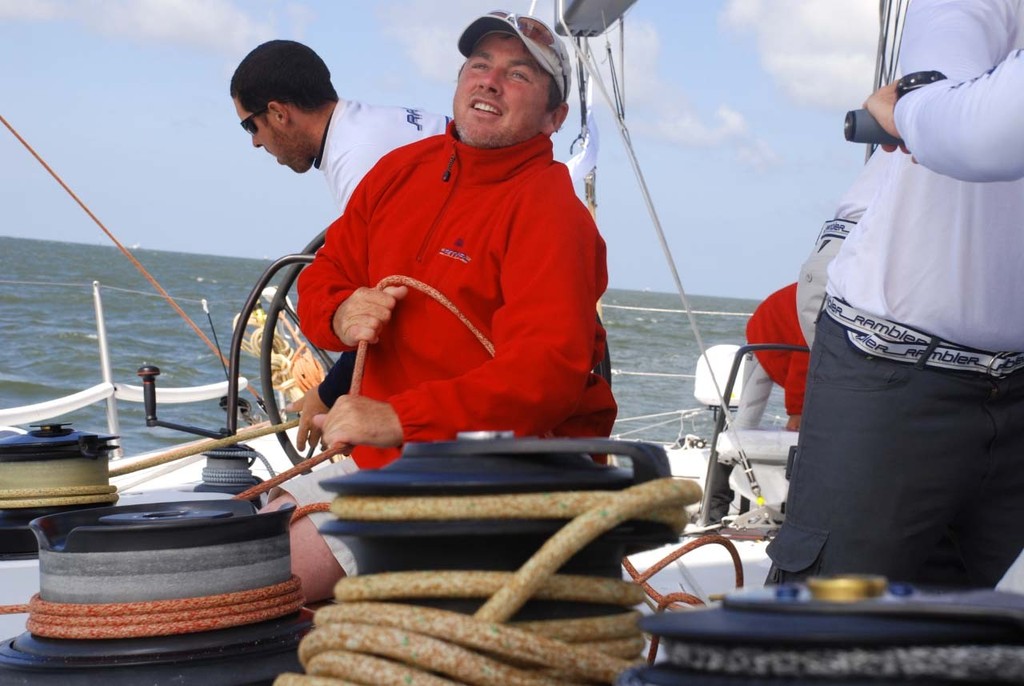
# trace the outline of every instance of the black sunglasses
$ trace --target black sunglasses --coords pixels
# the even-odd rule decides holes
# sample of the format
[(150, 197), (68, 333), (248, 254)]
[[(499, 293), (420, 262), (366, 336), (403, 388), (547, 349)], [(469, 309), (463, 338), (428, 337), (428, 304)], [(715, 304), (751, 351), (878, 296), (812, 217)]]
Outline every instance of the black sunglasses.
[(250, 115), (240, 122), (241, 127), (250, 135), (253, 136), (257, 135), (258, 129), (254, 119), (255, 117), (268, 111), (268, 107), (264, 105), (264, 107), (250, 114)]

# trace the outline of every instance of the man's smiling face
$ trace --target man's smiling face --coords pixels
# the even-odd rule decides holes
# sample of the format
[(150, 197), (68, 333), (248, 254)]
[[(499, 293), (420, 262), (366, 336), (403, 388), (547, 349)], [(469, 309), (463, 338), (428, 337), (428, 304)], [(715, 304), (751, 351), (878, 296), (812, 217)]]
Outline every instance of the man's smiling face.
[(559, 129), (569, 108), (563, 103), (551, 111), (546, 110), (551, 76), (533, 58), (521, 40), (511, 34), (493, 33), (483, 37), (477, 44), (460, 72), (453, 104), (453, 109), (457, 133), (463, 142), (474, 147), (489, 148), (507, 147), (527, 140), (541, 133), (550, 135)]

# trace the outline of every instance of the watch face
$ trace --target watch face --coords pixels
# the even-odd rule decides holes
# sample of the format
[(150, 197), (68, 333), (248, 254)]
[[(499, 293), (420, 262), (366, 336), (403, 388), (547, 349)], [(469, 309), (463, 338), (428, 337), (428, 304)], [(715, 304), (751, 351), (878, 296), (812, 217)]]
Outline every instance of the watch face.
[(907, 93), (926, 85), (945, 79), (945, 75), (937, 71), (923, 71), (911, 73), (903, 77), (897, 82), (896, 93), (897, 100)]

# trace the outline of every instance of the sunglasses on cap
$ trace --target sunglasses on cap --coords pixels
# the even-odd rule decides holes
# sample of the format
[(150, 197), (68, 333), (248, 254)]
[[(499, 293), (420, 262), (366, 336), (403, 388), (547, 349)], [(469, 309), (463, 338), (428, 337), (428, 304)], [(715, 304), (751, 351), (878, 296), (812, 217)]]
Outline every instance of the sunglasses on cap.
[(522, 16), (512, 13), (501, 11), (493, 11), (488, 14), (505, 20), (518, 28), (519, 32), (524, 36), (542, 45), (549, 47), (553, 47), (556, 39), (549, 29), (542, 23), (532, 17)]
[(251, 136), (255, 136), (258, 132), (258, 128), (254, 120), (254, 118), (268, 111), (268, 107), (264, 105), (264, 107), (252, 113), (240, 122), (241, 127)]
[(487, 16), (491, 16), (505, 21), (515, 28), (521, 36), (529, 40), (549, 52), (546, 68), (556, 80), (561, 79), (559, 86), (564, 100), (569, 87), (568, 57), (561, 42), (544, 23), (531, 17), (498, 10), (490, 12)]

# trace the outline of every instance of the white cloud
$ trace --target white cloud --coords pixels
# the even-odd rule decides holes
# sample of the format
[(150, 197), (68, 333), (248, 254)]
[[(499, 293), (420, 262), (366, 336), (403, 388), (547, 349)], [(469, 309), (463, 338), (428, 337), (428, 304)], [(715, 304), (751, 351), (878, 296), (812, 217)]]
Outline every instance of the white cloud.
[(43, 0), (36, 0), (30, 3), (23, 0), (0, 0), (0, 20), (51, 20), (60, 18), (64, 13), (65, 8), (62, 2)]
[(260, 22), (251, 18), (246, 9), (238, 7), (230, 0), (35, 0), (29, 3), (22, 0), (0, 0), (0, 20), (75, 20), (100, 34), (127, 38), (142, 43), (188, 45), (212, 52), (233, 55), (243, 54), (256, 44), (274, 36), (273, 21)]
[[(754, 138), (744, 115), (729, 103), (718, 103), (709, 114), (704, 114), (691, 100), (687, 93), (676, 84), (663, 78), (660, 30), (652, 24), (634, 18), (626, 22), (626, 40), (629, 50), (626, 56), (624, 80), (628, 106), (627, 117), (633, 130), (672, 144), (690, 148), (719, 148), (733, 149), (741, 163), (760, 169), (768, 168), (779, 160), (767, 144)], [(611, 72), (602, 59), (600, 72), (605, 82), (610, 84)]]
[(409, 60), (423, 76), (436, 81), (449, 84), (453, 82), (463, 59), (455, 47), (461, 32), (472, 19), (495, 8), (494, 0), (446, 0), (442, 3), (435, 0), (404, 0), (382, 4), (377, 8), (383, 32), (402, 46)]
[(86, 3), (76, 3), (76, 7), (82, 9), (79, 16), (86, 23), (98, 31), (111, 35), (129, 37), (142, 42), (153, 40), (163, 43), (184, 44), (229, 54), (247, 50), (271, 36), (270, 25), (257, 22), (250, 18), (246, 12), (227, 0), (93, 0)]
[(798, 105), (843, 111), (860, 104), (870, 91), (878, 37), (878, 3), (874, 0), (844, 0), (840, 2), (817, 0), (729, 0), (720, 18), (726, 28), (754, 36), (763, 67), (787, 96)]
[(744, 138), (749, 134), (746, 121), (742, 114), (725, 105), (721, 105), (714, 114), (710, 123), (703, 122), (691, 108), (681, 107), (665, 107), (651, 113), (658, 118), (648, 127), (664, 139), (690, 147), (708, 147), (721, 145)]
[[(625, 83), (629, 127), (634, 131), (674, 145), (705, 148), (712, 147), (731, 148), (742, 162), (760, 168), (772, 165), (777, 159), (767, 145), (753, 138), (744, 115), (728, 103), (715, 103), (710, 114), (700, 112), (682, 89), (662, 76), (661, 33), (653, 24), (631, 17), (626, 23), (628, 53), (625, 60), (625, 73), (617, 74)], [(433, 0), (402, 0), (380, 5), (377, 10), (384, 32), (400, 46), (409, 61), (423, 77), (442, 83), (451, 84), (462, 60), (454, 48), (459, 34), (470, 19), (495, 7), (493, 0), (448, 0), (441, 4)], [(602, 40), (592, 42), (599, 71), (610, 93), (611, 78)], [(551, 0), (541, 0), (533, 9), (536, 17), (554, 16)], [(528, 12), (532, 4), (522, 0), (504, 3), (512, 11)], [(595, 100), (601, 100), (600, 92), (595, 91)]]
[(765, 171), (780, 164), (781, 160), (779, 155), (765, 142), (759, 139), (738, 144), (736, 152), (738, 161), (744, 165), (759, 171)]

